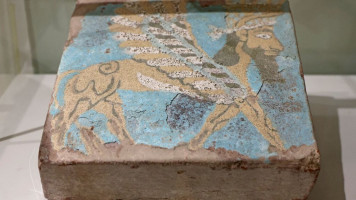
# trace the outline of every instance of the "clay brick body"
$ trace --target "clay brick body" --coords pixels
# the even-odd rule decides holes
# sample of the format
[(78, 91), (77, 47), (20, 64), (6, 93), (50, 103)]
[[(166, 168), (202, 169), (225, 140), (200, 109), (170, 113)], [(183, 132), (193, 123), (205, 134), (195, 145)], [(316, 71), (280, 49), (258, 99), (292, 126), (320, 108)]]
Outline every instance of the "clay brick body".
[(306, 199), (319, 173), (319, 155), (314, 137), (292, 20), (287, 2), (260, 4), (224, 1), (163, 1), (113, 2), (105, 1), (98, 4), (87, 1), (78, 1), (71, 23), (69, 38), (61, 61), (41, 144), (39, 158), (39, 168), (45, 195), (49, 199)]
[(47, 198), (52, 199), (87, 199), (141, 199), (252, 199), (306, 199), (306, 194), (308, 194), (317, 174), (303, 172), (299, 170), (291, 169), (277, 169), (267, 168), (245, 169), (213, 169), (206, 165), (184, 165), (174, 164), (166, 166), (151, 164), (153, 165), (140, 165), (140, 167), (133, 167), (129, 165), (107, 164), (75, 164), (77, 165), (59, 166), (43, 166), (42, 173), (48, 174), (42, 181), (46, 184)]

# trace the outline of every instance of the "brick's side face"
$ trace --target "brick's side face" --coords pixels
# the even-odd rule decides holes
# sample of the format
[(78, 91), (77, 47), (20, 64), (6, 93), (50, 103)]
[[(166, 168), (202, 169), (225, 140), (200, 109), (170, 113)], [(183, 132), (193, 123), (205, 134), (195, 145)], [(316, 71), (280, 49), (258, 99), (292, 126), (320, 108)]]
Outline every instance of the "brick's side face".
[(44, 165), (41, 173), (45, 174), (43, 181), (45, 185), (46, 197), (51, 200), (68, 199), (99, 199), (103, 200), (114, 199), (224, 199), (228, 200), (243, 199), (281, 199), (286, 200), (305, 199), (315, 178), (316, 174), (292, 169), (271, 169), (265, 168), (247, 169), (247, 170), (239, 168), (230, 170), (199, 165), (141, 165), (137, 168), (130, 165), (102, 164), (86, 164), (82, 165), (54, 166)]

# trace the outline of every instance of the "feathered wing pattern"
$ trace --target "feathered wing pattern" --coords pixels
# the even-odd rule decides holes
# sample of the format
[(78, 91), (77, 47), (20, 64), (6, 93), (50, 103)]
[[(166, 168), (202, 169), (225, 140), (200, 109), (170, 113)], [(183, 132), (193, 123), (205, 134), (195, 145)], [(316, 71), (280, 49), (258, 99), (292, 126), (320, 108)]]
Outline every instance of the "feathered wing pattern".
[[(118, 13), (125, 13), (125, 15), (114, 16), (112, 20), (115, 24), (112, 27), (112, 31), (116, 31), (115, 38), (122, 41), (121, 46), (125, 48), (127, 53), (132, 54), (134, 59), (138, 62), (143, 62), (147, 65), (166, 75), (167, 79), (174, 79), (179, 80), (182, 88), (190, 88), (189, 91), (182, 93), (187, 93), (191, 96), (216, 102), (220, 104), (231, 104), (235, 98), (244, 98), (246, 95), (246, 90), (239, 82), (237, 78), (224, 66), (218, 64), (212, 59), (200, 48), (185, 19), (185, 14), (168, 14), (176, 11), (176, 9), (181, 9), (179, 12), (185, 13), (184, 3), (175, 4), (174, 2), (158, 2), (147, 4), (144, 2), (139, 2), (134, 5), (128, 3), (126, 7), (118, 8)], [(147, 86), (153, 89), (158, 89), (157, 87), (151, 86), (147, 83), (150, 79), (139, 73), (138, 78)], [(139, 11), (143, 11), (155, 13), (163, 12), (166, 14), (153, 14), (140, 17)], [(168, 80), (157, 80), (163, 82)], [(131, 16), (137, 16), (135, 19)]]
[[(163, 78), (158, 78), (159, 76), (146, 76), (143, 71), (136, 74), (141, 84), (154, 90), (167, 90), (184, 93), (196, 98), (216, 102), (217, 105), (215, 109), (210, 115), (199, 133), (190, 141), (189, 148), (194, 150), (203, 146), (207, 138), (214, 132), (224, 127), (231, 118), (242, 112), (268, 141), (279, 149), (284, 149), (283, 144), (277, 132), (272, 126), (272, 124), (256, 100), (248, 101), (248, 94), (247, 86), (241, 84), (236, 75), (223, 66), (217, 63), (205, 53), (203, 49), (199, 46), (195, 37), (192, 33), (190, 25), (185, 19), (186, 7), (184, 2), (177, 3), (171, 2), (156, 2), (154, 3), (140, 2), (125, 4), (127, 6), (117, 9), (119, 15), (112, 18), (113, 24), (110, 29), (115, 32), (115, 38), (122, 41), (120, 46), (125, 48), (126, 52), (133, 55), (134, 60), (144, 63), (148, 66), (155, 69), (158, 74), (164, 74)], [(170, 80), (179, 80), (180, 85), (169, 85)], [(143, 13), (151, 13), (153, 14), (142, 16)], [(182, 13), (180, 14), (170, 14), (168, 13)]]

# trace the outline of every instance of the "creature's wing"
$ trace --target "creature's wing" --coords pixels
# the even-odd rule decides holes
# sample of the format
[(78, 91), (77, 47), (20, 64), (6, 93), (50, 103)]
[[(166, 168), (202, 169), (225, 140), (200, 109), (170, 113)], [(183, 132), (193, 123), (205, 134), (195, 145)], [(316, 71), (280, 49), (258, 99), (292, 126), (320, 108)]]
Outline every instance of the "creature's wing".
[[(179, 79), (182, 84), (191, 87), (194, 92), (218, 103), (232, 103), (233, 99), (244, 96), (245, 91), (235, 76), (224, 66), (218, 64), (204, 52), (204, 50), (199, 46), (195, 37), (192, 33), (190, 25), (185, 18), (185, 8), (184, 3), (164, 2), (138, 2), (125, 5), (117, 10), (118, 15), (112, 18), (111, 31), (116, 32), (114, 38), (122, 41), (120, 47), (125, 48), (127, 53), (133, 54), (133, 59), (139, 62), (144, 62), (148, 66), (156, 68), (159, 72), (164, 74), (171, 79)], [(171, 13), (182, 13), (180, 14), (169, 14)]]

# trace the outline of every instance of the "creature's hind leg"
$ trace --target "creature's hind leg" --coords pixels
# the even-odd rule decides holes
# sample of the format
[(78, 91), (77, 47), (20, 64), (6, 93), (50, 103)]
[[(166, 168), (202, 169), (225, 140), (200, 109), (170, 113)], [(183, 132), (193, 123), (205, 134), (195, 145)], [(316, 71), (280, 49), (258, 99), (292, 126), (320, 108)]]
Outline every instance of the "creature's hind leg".
[(257, 129), (262, 135), (266, 140), (267, 140), (274, 146), (280, 150), (284, 150), (284, 146), (282, 140), (281, 140), (279, 135), (275, 129), (274, 129), (270, 120), (266, 115), (263, 110), (260, 106), (257, 98), (247, 98), (241, 105), (240, 103), (240, 108), (243, 113), (248, 119)]
[(126, 125), (122, 109), (120, 106), (121, 105), (113, 105), (113, 109), (111, 117), (112, 117), (109, 121), (109, 126), (108, 126), (110, 130), (111, 131), (117, 135), (121, 143), (125, 142), (129, 142), (131, 144), (135, 143), (133, 139), (126, 128)]
[(99, 112), (104, 114), (108, 120), (107, 126), (110, 132), (117, 136), (119, 140), (121, 143), (125, 142), (134, 143), (134, 141), (127, 130), (124, 115), (123, 110), (121, 106), (121, 101), (118, 95), (118, 94), (115, 93), (109, 97), (105, 100), (96, 105), (94, 109), (98, 111)]
[(223, 127), (227, 124), (230, 119), (234, 117), (240, 112), (239, 108), (236, 104), (226, 105), (222, 105), (218, 104), (214, 110), (208, 117), (199, 133), (190, 141), (188, 148), (191, 150), (196, 150), (199, 148), (201, 148), (209, 136), (216, 131), (220, 130)]

